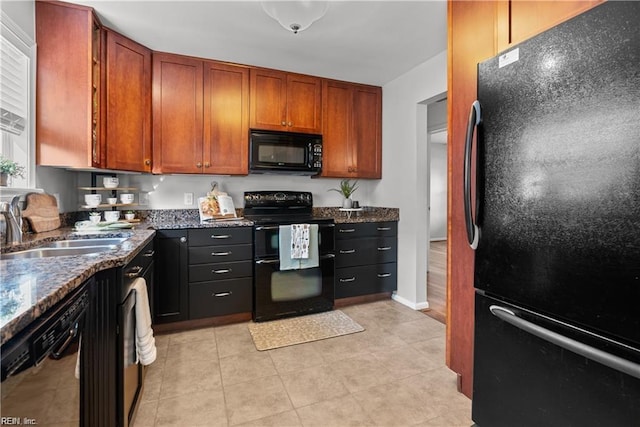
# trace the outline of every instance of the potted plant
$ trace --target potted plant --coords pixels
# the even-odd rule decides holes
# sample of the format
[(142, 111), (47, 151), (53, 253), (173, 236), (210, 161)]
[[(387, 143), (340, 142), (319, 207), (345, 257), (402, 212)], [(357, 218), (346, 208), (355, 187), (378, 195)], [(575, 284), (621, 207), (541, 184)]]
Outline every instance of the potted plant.
[(93, 211), (89, 213), (89, 218), (92, 223), (96, 224), (100, 222), (101, 220), (101, 213), (96, 211)]
[(0, 186), (8, 186), (8, 177), (20, 177), (24, 179), (25, 167), (20, 165), (14, 161), (5, 157), (0, 154)]
[(132, 210), (127, 210), (124, 215), (126, 220), (133, 220), (135, 217), (135, 212)]
[(342, 203), (342, 207), (348, 209), (352, 208), (352, 201), (351, 196), (355, 191), (358, 188), (357, 183), (358, 181), (356, 180), (352, 182), (350, 179), (343, 179), (340, 183), (340, 188), (334, 188), (327, 190), (329, 191), (335, 191), (343, 195), (344, 198)]

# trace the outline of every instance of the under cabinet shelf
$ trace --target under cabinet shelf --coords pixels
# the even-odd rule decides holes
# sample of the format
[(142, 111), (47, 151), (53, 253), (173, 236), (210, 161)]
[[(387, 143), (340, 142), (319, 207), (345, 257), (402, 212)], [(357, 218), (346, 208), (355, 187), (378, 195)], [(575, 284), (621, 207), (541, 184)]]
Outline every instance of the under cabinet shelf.
[(131, 187), (117, 187), (113, 188), (99, 187), (78, 187), (79, 190), (94, 191), (137, 191), (138, 189), (139, 188)]
[(115, 204), (100, 204), (96, 206), (83, 205), (79, 206), (83, 209), (91, 209), (106, 208), (123, 207), (127, 207), (138, 206), (138, 204), (134, 203), (129, 204), (117, 203)]

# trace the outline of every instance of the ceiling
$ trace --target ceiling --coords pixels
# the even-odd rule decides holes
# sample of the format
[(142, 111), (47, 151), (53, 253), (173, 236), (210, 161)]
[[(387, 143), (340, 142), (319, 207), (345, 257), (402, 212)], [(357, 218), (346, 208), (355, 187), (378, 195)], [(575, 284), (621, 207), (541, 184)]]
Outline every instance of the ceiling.
[(382, 86), (446, 49), (447, 37), (446, 0), (382, 1), (330, 1), (326, 14), (307, 29), (296, 34), (286, 30), (265, 13), (260, 1), (158, 1), (136, 0), (119, 1), (109, 0), (71, 0), (72, 3), (88, 5), (94, 8), (103, 24), (154, 50), (271, 68), (336, 79)]

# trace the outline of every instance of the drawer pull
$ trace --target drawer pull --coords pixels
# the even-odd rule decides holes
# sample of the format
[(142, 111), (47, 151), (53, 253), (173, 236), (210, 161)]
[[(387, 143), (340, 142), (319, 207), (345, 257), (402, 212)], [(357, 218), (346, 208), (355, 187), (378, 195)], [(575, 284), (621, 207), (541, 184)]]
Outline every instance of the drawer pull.
[(213, 252), (212, 251), (211, 256), (227, 256), (232, 254), (232, 251), (228, 251), (226, 252)]
[(349, 278), (341, 278), (338, 280), (342, 283), (350, 282), (354, 282), (356, 279), (356, 277), (353, 277)]
[(381, 278), (386, 278), (391, 276), (391, 273), (380, 273), (376, 275), (378, 276), (376, 277)]
[(144, 257), (153, 257), (155, 252), (153, 249), (148, 251), (143, 254)]
[(380, 251), (386, 251), (392, 249), (391, 247), (378, 247), (377, 250)]
[(342, 254), (352, 254), (356, 252), (356, 250), (354, 249), (351, 249), (347, 250), (340, 250), (339, 253)]
[(352, 228), (350, 229), (339, 229), (339, 232), (342, 233), (348, 233), (355, 232), (356, 230)]
[(231, 273), (232, 271), (232, 269), (221, 269), (217, 270), (212, 270), (212, 273), (216, 274), (220, 274)]
[(226, 292), (224, 292), (216, 293), (212, 294), (212, 296), (217, 297), (225, 297), (230, 295), (233, 293), (230, 291)]
[(391, 227), (377, 227), (377, 231), (390, 231), (391, 229)]
[(124, 276), (128, 278), (134, 278), (139, 276), (143, 269), (143, 267), (141, 266), (135, 266), (131, 268), (131, 269), (124, 273)]
[(213, 234), (215, 235), (211, 235), (211, 239), (227, 239), (231, 237), (230, 235), (217, 235)]

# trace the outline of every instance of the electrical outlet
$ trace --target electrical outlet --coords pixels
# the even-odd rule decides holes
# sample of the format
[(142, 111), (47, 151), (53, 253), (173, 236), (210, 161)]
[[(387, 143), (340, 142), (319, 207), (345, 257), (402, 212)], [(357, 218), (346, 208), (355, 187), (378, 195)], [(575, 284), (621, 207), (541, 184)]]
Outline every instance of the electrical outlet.
[(194, 193), (184, 193), (184, 205), (188, 205), (189, 206), (193, 205), (193, 201)]
[(138, 193), (138, 204), (141, 205), (148, 205), (149, 203), (149, 198), (148, 193), (144, 192), (140, 192), (142, 193)]

